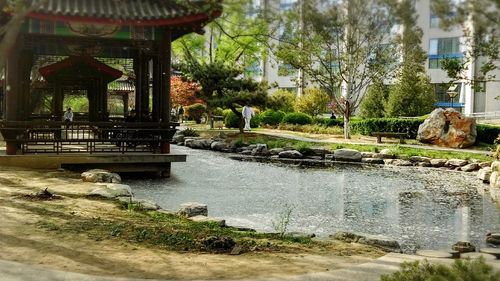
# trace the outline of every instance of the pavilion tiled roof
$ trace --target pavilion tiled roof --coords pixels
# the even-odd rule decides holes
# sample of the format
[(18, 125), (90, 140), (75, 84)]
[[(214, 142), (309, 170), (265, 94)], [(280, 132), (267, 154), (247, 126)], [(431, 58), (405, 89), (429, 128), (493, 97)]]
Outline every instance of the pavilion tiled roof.
[(89, 21), (101, 23), (116, 23), (144, 25), (165, 25), (183, 23), (182, 19), (194, 19), (199, 20), (201, 16), (211, 17), (216, 15), (220, 10), (220, 1), (214, 0), (106, 0), (29, 0), (35, 7), (29, 16), (35, 18), (73, 20)]

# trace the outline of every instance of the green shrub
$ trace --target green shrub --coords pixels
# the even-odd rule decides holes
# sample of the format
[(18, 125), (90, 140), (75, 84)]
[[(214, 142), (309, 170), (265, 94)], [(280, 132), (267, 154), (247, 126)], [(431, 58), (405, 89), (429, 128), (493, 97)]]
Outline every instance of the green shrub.
[(494, 144), (495, 139), (497, 138), (500, 133), (500, 126), (477, 124), (476, 127), (477, 134), (476, 143), (481, 143)]
[[(224, 114), (225, 118), (224, 120), (224, 124), (226, 128), (239, 128), (240, 117), (230, 110), (224, 110)], [(258, 114), (256, 114), (251, 120), (250, 124), (251, 128), (255, 128), (259, 127), (260, 123), (260, 119)]]
[(482, 258), (474, 260), (456, 260), (452, 266), (447, 266), (439, 264), (430, 264), (429, 262), (425, 261), (421, 263), (417, 261), (409, 263), (403, 263), (401, 266), (401, 270), (389, 275), (381, 275), (381, 281), (412, 281), (435, 280), (446, 280), (455, 281), (470, 280), (482, 280), (489, 281), (500, 280), (500, 271), (494, 271), (492, 267), (486, 264)]
[(294, 108), (296, 111), (305, 113), (314, 116), (327, 111), (328, 102), (330, 101), (330, 97), (323, 90), (316, 88), (310, 88), (304, 90), (304, 94), (302, 96), (298, 97), (295, 103)]
[(387, 118), (371, 118), (369, 119), (364, 119), (353, 121), (350, 124), (351, 132), (355, 134), (369, 135), (373, 132), (388, 132), (407, 133), (409, 138), (416, 138), (419, 126), (424, 120), (420, 118), (416, 119)]
[(198, 132), (195, 130), (191, 128), (187, 128), (181, 131), (181, 133), (186, 137), (198, 137), (200, 136)]
[(198, 124), (201, 123), (201, 119), (203, 115), (206, 111), (206, 106), (202, 104), (198, 103), (197, 103), (190, 106), (188, 106), (185, 108), (187, 116), (192, 119)]
[(343, 128), (338, 126), (334, 126), (328, 127), (324, 125), (320, 125), (316, 124), (312, 125), (303, 125), (291, 124), (281, 123), (277, 128), (280, 130), (284, 130), (300, 132), (306, 133), (317, 134), (321, 134), (342, 135), (343, 133)]
[(296, 98), (296, 94), (287, 90), (282, 89), (278, 89), (270, 96), (267, 102), (267, 108), (277, 111), (289, 112), (293, 112), (294, 110), (294, 106)]
[(311, 124), (312, 122), (312, 117), (304, 113), (300, 112), (295, 112), (293, 113), (289, 113), (284, 116), (282, 121), (283, 123), (292, 124), (297, 124), (302, 125)]
[(279, 124), (283, 120), (284, 115), (286, 114), (282, 111), (267, 110), (260, 114), (260, 122), (263, 124), (274, 126)]
[(344, 123), (344, 119), (342, 118), (336, 119), (324, 118), (320, 118), (318, 117), (313, 119), (313, 123), (320, 125), (323, 125), (329, 127), (338, 126), (343, 127)]

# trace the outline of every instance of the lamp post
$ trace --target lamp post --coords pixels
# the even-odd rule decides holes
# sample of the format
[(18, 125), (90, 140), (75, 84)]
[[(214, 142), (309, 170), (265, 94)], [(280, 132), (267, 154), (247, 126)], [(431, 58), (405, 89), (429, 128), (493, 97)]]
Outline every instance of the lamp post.
[(457, 85), (453, 85), (455, 84), (452, 85), (448, 88), (447, 93), (450, 98), (451, 104), (451, 108), (453, 108), (453, 100), (458, 94), (457, 90), (456, 92)]

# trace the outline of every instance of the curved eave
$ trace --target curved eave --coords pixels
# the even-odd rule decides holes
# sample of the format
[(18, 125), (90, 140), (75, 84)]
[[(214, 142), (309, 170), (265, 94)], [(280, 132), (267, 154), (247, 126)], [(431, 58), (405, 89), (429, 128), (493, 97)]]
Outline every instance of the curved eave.
[(220, 11), (214, 11), (211, 13), (200, 13), (187, 16), (165, 19), (143, 20), (128, 20), (108, 18), (87, 17), (77, 16), (57, 15), (32, 12), (27, 16), (34, 19), (52, 21), (75, 22), (102, 24), (127, 25), (136, 26), (179, 26), (202, 22), (218, 17), (223, 13)]

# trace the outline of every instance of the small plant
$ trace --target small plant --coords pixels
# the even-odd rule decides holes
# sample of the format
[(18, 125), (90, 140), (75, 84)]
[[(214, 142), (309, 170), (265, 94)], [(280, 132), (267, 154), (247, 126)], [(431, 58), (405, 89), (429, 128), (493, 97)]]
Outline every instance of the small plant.
[(309, 143), (307, 143), (303, 142), (305, 143), (300, 143), (297, 145), (296, 145), (295, 149), (301, 153), (301, 154), (305, 155), (309, 155), (312, 151), (312, 150)]
[(191, 128), (188, 128), (184, 130), (183, 129), (182, 134), (186, 137), (198, 137), (200, 136), (198, 132), (195, 130)]
[(266, 125), (275, 126), (279, 124), (282, 120), (285, 115), (286, 114), (282, 111), (266, 110), (260, 115), (260, 119), (261, 123)]
[(456, 260), (452, 266), (450, 267), (444, 265), (430, 264), (427, 260), (421, 263), (417, 261), (409, 263), (403, 263), (401, 266), (401, 270), (392, 274), (381, 276), (381, 281), (406, 281), (441, 280), (482, 280), (489, 281), (500, 280), (500, 271), (494, 271), (493, 268), (485, 263), (483, 258), (473, 260)]
[(283, 210), (278, 216), (275, 220), (271, 221), (274, 229), (281, 237), (285, 236), (286, 233), (290, 222), (292, 213), (295, 208), (295, 206), (287, 204), (285, 204)]

